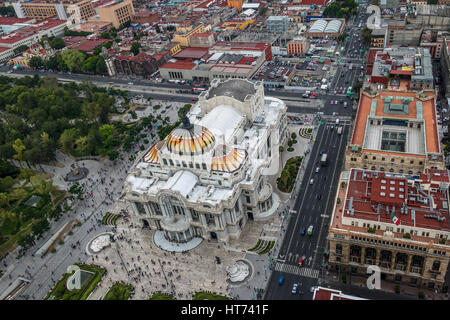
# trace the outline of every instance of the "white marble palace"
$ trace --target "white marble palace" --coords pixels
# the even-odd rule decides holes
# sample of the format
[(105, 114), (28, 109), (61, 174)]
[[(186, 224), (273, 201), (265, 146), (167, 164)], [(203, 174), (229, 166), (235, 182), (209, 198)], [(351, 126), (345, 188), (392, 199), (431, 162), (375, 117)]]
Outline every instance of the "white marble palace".
[(183, 119), (183, 123), (172, 131), (165, 139), (153, 145), (136, 166), (132, 169), (125, 182), (125, 200), (131, 203), (136, 221), (143, 226), (156, 230), (162, 230), (167, 240), (175, 242), (185, 242), (197, 237), (225, 242), (239, 238), (243, 228), (248, 221), (261, 219), (273, 213), (278, 205), (278, 196), (272, 192), (272, 186), (266, 181), (269, 175), (277, 174), (279, 161), (279, 146), (285, 143), (287, 138), (286, 105), (278, 98), (264, 97), (263, 83), (235, 79), (222, 82), (217, 79), (212, 81), (210, 89), (201, 93), (197, 102)]

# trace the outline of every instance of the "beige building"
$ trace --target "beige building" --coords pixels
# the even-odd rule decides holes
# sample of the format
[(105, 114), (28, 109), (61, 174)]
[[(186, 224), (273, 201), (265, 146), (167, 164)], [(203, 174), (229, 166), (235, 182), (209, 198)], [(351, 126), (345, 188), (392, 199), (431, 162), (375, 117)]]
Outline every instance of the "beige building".
[(74, 0), (52, 1), (51, 0), (44, 2), (24, 2), (19, 4), (26, 17), (38, 20), (46, 19), (52, 17), (57, 17), (60, 19), (69, 19), (70, 17), (75, 18), (78, 20), (86, 20), (95, 15), (95, 11), (91, 1), (89, 0)]
[(444, 157), (441, 150), (436, 123), (437, 123), (434, 91), (423, 92), (382, 90), (370, 92), (362, 91), (352, 137), (347, 148), (345, 166), (347, 170), (354, 168), (410, 174), (422, 173), (426, 168), (445, 169)]
[(297, 55), (305, 54), (307, 51), (309, 46), (308, 45), (307, 39), (303, 37), (297, 37), (287, 43), (287, 51), (288, 55), (299, 56)]
[(342, 173), (337, 196), (328, 234), (329, 248), (329, 270), (336, 272), (341, 279), (344, 274), (348, 278), (354, 275), (367, 277), (368, 266), (379, 266), (381, 273), (381, 280), (391, 281), (415, 287), (441, 291), (443, 289), (450, 256), (450, 231), (448, 201), (449, 171), (445, 170), (428, 169), (418, 176), (391, 175), (387, 173), (356, 169)]
[(208, 48), (214, 45), (215, 41), (213, 33), (195, 33), (197, 34), (192, 34), (190, 37), (190, 46), (195, 47), (203, 47)]
[(183, 27), (177, 28), (177, 33), (173, 35), (175, 36), (173, 38), (173, 42), (179, 42), (182, 47), (186, 47), (190, 46), (190, 39), (192, 35), (199, 33), (205, 33), (205, 26), (201, 23), (195, 26)]
[(133, 5), (132, 0), (128, 0), (120, 1), (115, 0), (102, 5), (97, 8), (98, 15), (102, 21), (107, 21), (111, 22), (114, 27), (117, 28), (122, 24), (128, 21), (131, 21), (133, 16), (135, 15), (135, 11)]

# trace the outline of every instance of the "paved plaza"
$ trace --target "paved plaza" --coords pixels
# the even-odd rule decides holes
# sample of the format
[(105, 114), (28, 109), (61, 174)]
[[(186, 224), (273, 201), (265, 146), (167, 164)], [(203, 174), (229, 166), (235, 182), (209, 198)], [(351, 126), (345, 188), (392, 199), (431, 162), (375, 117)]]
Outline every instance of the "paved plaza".
[[(104, 267), (107, 273), (89, 299), (102, 299), (114, 282), (121, 281), (135, 286), (134, 299), (148, 299), (154, 292), (174, 293), (177, 299), (191, 299), (196, 291), (208, 291), (239, 299), (259, 299), (271, 273), (269, 266), (277, 252), (289, 218), (279, 215), (279, 211), (285, 208), (290, 195), (282, 194), (276, 188), (276, 175), (270, 178), (273, 189), (280, 198), (279, 205), (271, 216), (263, 217), (256, 221), (248, 221), (239, 239), (225, 244), (203, 240), (193, 248), (186, 252), (171, 252), (170, 248), (159, 239), (159, 247), (155, 243), (155, 232), (132, 224), (129, 205), (121, 200), (123, 181), (130, 169), (135, 163), (129, 161), (101, 162), (94, 160), (80, 160), (77, 165), (89, 169), (89, 175), (78, 182), (83, 186), (85, 199), (73, 202), (73, 210), (57, 222), (52, 223), (51, 230), (19, 260), (15, 259), (17, 253), (12, 253), (2, 261), (4, 274), (0, 281), (0, 291), (5, 290), (17, 277), (22, 276), (30, 280), (30, 284), (17, 299), (42, 299), (66, 271), (68, 266), (75, 263), (91, 263)], [(81, 220), (82, 225), (73, 230), (73, 235), (64, 237), (64, 244), (56, 246), (57, 253), (47, 255), (42, 258), (32, 254), (65, 223), (75, 219)], [(60, 189), (67, 190), (72, 183), (63, 180), (76, 160), (58, 151), (55, 165), (44, 165), (34, 168), (49, 174)], [(227, 283), (227, 267), (242, 259), (248, 262), (253, 270), (251, 276), (239, 285)], [(104, 232), (113, 233), (115, 241), (99, 252), (89, 255), (86, 249), (89, 242)], [(297, 142), (294, 146), (295, 152), (283, 152), (281, 165), (291, 156), (302, 155), (309, 148), (307, 140), (298, 135), (299, 126), (290, 125), (289, 130), (297, 133)], [(275, 241), (275, 247), (267, 254), (261, 255), (247, 250), (255, 246), (259, 240)], [(101, 219), (106, 212), (121, 214), (117, 222), (117, 227), (101, 225)], [(142, 153), (137, 143), (128, 154)], [(182, 103), (166, 114), (172, 118)], [(151, 145), (157, 141), (157, 135), (151, 140), (149, 130), (147, 135)], [(216, 257), (220, 257), (221, 263), (217, 264)], [(152, 100), (152, 105), (158, 104)]]

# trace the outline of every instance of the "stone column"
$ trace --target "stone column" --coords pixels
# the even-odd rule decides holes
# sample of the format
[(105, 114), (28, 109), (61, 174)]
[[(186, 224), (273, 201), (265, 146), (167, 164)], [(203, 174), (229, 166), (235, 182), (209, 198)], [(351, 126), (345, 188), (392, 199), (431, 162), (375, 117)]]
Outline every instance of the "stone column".
[(187, 242), (186, 232), (187, 231), (183, 232), (184, 241)]
[(376, 252), (376, 260), (375, 265), (379, 266), (380, 257), (381, 253), (381, 249), (375, 248)]
[(412, 259), (412, 255), (408, 255), (408, 259), (406, 267), (406, 271), (404, 272), (409, 273), (410, 271), (410, 267)]
[(207, 224), (205, 214), (199, 214), (199, 219), (201, 223), (204, 227), (205, 228), (207, 228)]
[(391, 251), (392, 255), (391, 262), (391, 266), (390, 271), (394, 271), (395, 269), (394, 270), (395, 264), (396, 253), (395, 251)]
[(151, 204), (149, 203), (143, 203), (143, 206), (145, 211), (147, 215), (153, 215), (153, 208), (151, 208)]

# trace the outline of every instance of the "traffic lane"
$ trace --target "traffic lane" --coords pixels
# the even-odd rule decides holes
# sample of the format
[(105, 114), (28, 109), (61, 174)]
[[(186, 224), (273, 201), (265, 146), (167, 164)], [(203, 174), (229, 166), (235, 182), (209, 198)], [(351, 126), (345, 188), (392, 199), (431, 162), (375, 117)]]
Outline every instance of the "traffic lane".
[[(311, 300), (312, 298), (311, 287), (317, 286), (317, 279), (287, 273), (283, 273), (275, 270), (272, 274), (269, 284), (267, 288), (266, 293), (264, 300)], [(294, 283), (297, 283), (298, 285), (297, 293), (293, 295), (292, 290)], [(284, 280), (283, 284), (279, 285), (279, 280), (281, 276), (284, 276)]]
[[(338, 178), (341, 172), (338, 167), (334, 175), (330, 180), (330, 187), (329, 191), (331, 194), (330, 199), (323, 211), (324, 214), (328, 216), (327, 220), (332, 218), (331, 217), (334, 207), (334, 200), (336, 196), (336, 193), (338, 189)], [(341, 165), (343, 160), (345, 156), (345, 144), (343, 142), (340, 149), (336, 150), (337, 154), (336, 160), (334, 163)], [(324, 233), (322, 237), (318, 240), (319, 242), (319, 248), (327, 248), (327, 242), (326, 238), (328, 233)], [(350, 126), (345, 126), (341, 137), (345, 142), (350, 130)], [(313, 267), (319, 267), (322, 263), (319, 259)]]
[[(319, 176), (317, 181), (314, 181), (312, 185), (310, 183), (311, 179), (317, 179), (313, 176), (320, 174), (320, 151), (326, 151), (330, 148), (326, 147), (335, 143), (335, 137), (330, 130), (323, 130), (326, 132), (326, 136), (322, 138), (321, 148), (316, 149), (316, 161), (310, 170), (311, 170), (311, 178), (304, 182), (307, 182), (304, 191), (307, 196), (304, 196), (302, 203), (297, 211), (299, 214), (296, 218), (296, 223), (291, 231), (294, 233), (290, 236), (294, 241), (291, 240), (293, 248), (288, 247), (286, 253), (290, 252), (295, 248), (299, 247), (300, 243), (300, 238), (294, 239), (295, 234), (300, 235), (302, 227), (307, 229), (310, 225), (317, 228), (319, 222), (319, 217), (321, 213), (321, 206), (318, 204), (323, 201), (316, 196), (321, 193), (321, 190), (326, 190), (328, 184), (324, 181), (321, 181)], [(316, 173), (316, 166), (319, 166), (319, 174)], [(333, 153), (329, 155), (333, 158)]]
[[(311, 298), (310, 288), (316, 284), (317, 280), (312, 278), (304, 277), (293, 274), (280, 272), (281, 271), (273, 271), (268, 283), (264, 300), (310, 300)], [(294, 283), (298, 283), (298, 289), (296, 294), (292, 294), (292, 290)], [(282, 275), (284, 278), (283, 284), (279, 285), (279, 280)]]
[[(310, 160), (307, 165), (305, 169), (305, 174), (303, 178), (296, 202), (295, 203), (293, 209), (298, 213), (301, 205), (306, 195), (307, 187), (309, 183), (309, 177), (308, 172), (312, 172), (311, 171), (313, 167), (312, 162), (315, 162), (315, 160), (319, 154), (320, 145), (322, 140), (320, 137), (322, 137), (324, 133), (323, 127), (319, 127), (316, 137), (319, 137), (319, 142), (314, 143), (311, 152), (310, 156)], [(289, 243), (292, 239), (292, 233), (296, 228), (298, 221), (300, 218), (300, 214), (295, 214), (294, 219), (290, 219), (283, 242), (280, 249), (279, 254), (280, 260), (288, 253)]]

